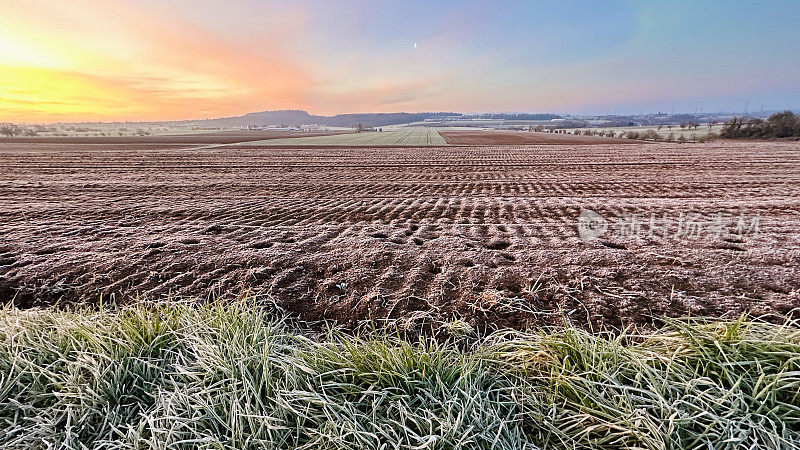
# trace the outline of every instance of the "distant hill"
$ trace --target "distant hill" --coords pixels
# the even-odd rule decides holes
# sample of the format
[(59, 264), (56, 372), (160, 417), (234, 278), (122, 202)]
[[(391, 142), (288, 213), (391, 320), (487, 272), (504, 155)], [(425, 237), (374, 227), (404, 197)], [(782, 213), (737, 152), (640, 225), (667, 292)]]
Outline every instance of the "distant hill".
[(302, 110), (279, 110), (249, 113), (242, 116), (213, 119), (185, 121), (182, 122), (208, 127), (270, 126), (275, 125), (297, 126), (305, 124), (316, 124), (334, 127), (349, 127), (356, 123), (360, 123), (368, 127), (376, 127), (409, 123), (430, 119), (451, 117), (461, 117), (460, 113), (377, 113), (343, 114), (332, 116), (326, 116), (312, 115)]
[(250, 113), (241, 116), (220, 118), (216, 119), (195, 120), (183, 121), (183, 122), (195, 124), (208, 127), (229, 127), (250, 126), (287, 125), (292, 126), (315, 123), (311, 115), (305, 111), (299, 110), (277, 110), (275, 111), (266, 111)]

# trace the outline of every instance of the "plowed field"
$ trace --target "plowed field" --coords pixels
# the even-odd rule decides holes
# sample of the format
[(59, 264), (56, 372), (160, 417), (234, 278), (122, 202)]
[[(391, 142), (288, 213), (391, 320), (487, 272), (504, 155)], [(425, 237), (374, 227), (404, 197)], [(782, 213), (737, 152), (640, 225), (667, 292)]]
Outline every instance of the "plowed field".
[[(800, 306), (800, 146), (795, 143), (636, 144), (373, 148), (216, 147), (173, 144), (0, 143), (0, 297), (24, 306), (62, 302), (133, 301), (138, 295), (150, 298), (222, 296), (229, 299), (250, 291), (307, 320), (332, 319), (348, 327), (369, 319), (408, 331), (461, 319), (475, 327), (523, 327), (571, 321), (585, 326), (647, 324), (651, 315), (785, 314)], [(635, 214), (641, 217), (694, 217), (710, 223), (718, 214), (760, 222), (759, 235), (644, 235), (634, 239), (608, 234), (587, 243), (578, 235), (578, 216), (588, 208), (613, 221)]]

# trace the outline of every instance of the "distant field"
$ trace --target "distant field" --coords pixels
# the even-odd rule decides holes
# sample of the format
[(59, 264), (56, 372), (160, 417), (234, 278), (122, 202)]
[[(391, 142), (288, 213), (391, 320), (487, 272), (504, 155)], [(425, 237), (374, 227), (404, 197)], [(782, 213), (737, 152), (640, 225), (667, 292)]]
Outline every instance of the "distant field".
[(508, 131), (448, 129), (440, 131), (430, 128), (411, 128), (407, 129), (392, 129), (381, 132), (371, 132), (296, 138), (274, 139), (259, 141), (242, 142), (248, 147), (261, 145), (278, 146), (362, 147), (377, 146), (436, 146), (459, 145), (540, 145), (579, 144), (609, 144), (618, 143), (629, 144), (635, 141), (592, 136)]
[(444, 146), (448, 144), (436, 130), (427, 128), (396, 131), (368, 132), (312, 137), (277, 139), (272, 139), (267, 141), (249, 142), (248, 145), (293, 146), (407, 146)]
[(536, 132), (498, 131), (484, 131), (458, 130), (456, 131), (442, 131), (441, 134), (448, 144), (453, 145), (577, 145), (600, 144), (630, 144), (636, 141), (602, 137), (598, 136), (590, 136)]
[(444, 126), (453, 127), (498, 127), (503, 125), (504, 120), (494, 119), (475, 119), (471, 120), (454, 120), (444, 121), (443, 124)]

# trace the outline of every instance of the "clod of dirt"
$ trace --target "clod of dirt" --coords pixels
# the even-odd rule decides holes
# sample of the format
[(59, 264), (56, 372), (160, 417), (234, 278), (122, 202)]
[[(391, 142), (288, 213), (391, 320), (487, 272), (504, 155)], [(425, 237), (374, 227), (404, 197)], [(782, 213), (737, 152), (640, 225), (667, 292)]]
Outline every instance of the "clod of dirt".
[(39, 249), (34, 252), (34, 254), (39, 255), (48, 255), (53, 254), (61, 250), (57, 247), (48, 247), (50, 248), (45, 248)]
[(603, 240), (602, 239), (601, 244), (609, 248), (622, 250), (627, 249), (627, 246), (621, 243), (615, 242), (613, 241)]
[(204, 231), (205, 234), (220, 234), (224, 231), (222, 226), (218, 224), (216, 224), (206, 228)]
[(492, 240), (486, 247), (487, 249), (492, 250), (505, 250), (511, 245), (510, 242), (503, 240)]
[(745, 252), (747, 250), (741, 246), (731, 242), (724, 241), (718, 243), (713, 246), (713, 248), (718, 249), (725, 250), (729, 250), (741, 252)]

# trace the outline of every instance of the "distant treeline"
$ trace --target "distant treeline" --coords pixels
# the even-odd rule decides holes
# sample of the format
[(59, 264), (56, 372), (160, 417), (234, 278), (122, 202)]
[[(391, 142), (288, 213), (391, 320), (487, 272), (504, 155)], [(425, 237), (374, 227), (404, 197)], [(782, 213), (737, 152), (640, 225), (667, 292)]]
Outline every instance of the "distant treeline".
[(360, 123), (369, 127), (378, 127), (423, 121), (427, 119), (431, 119), (456, 116), (454, 117), (461, 117), (460, 113), (443, 113), (376, 113), (344, 114), (336, 115), (331, 117), (319, 116), (311, 116), (312, 120), (327, 126), (342, 127), (349, 127), (355, 123)]
[(539, 113), (498, 113), (487, 113), (483, 114), (469, 115), (470, 118), (504, 120), (546, 120), (558, 119), (563, 118), (557, 114)]
[(467, 118), (472, 119), (517, 120), (542, 120), (561, 119), (560, 115), (545, 113), (491, 113), (468, 115), (453, 112), (391, 113), (368, 113), (342, 114), (331, 116), (312, 115), (302, 110), (281, 110), (277, 111), (265, 111), (247, 114), (243, 116), (185, 122), (206, 126), (260, 126), (284, 124), (291, 126), (295, 126), (303, 124), (315, 124), (333, 127), (350, 127), (354, 124), (359, 123), (366, 127), (379, 127), (425, 121), (426, 120)]
[(800, 139), (800, 116), (790, 111), (786, 111), (771, 115), (768, 119), (750, 118), (734, 118), (724, 123), (719, 135), (724, 138), (755, 139)]

